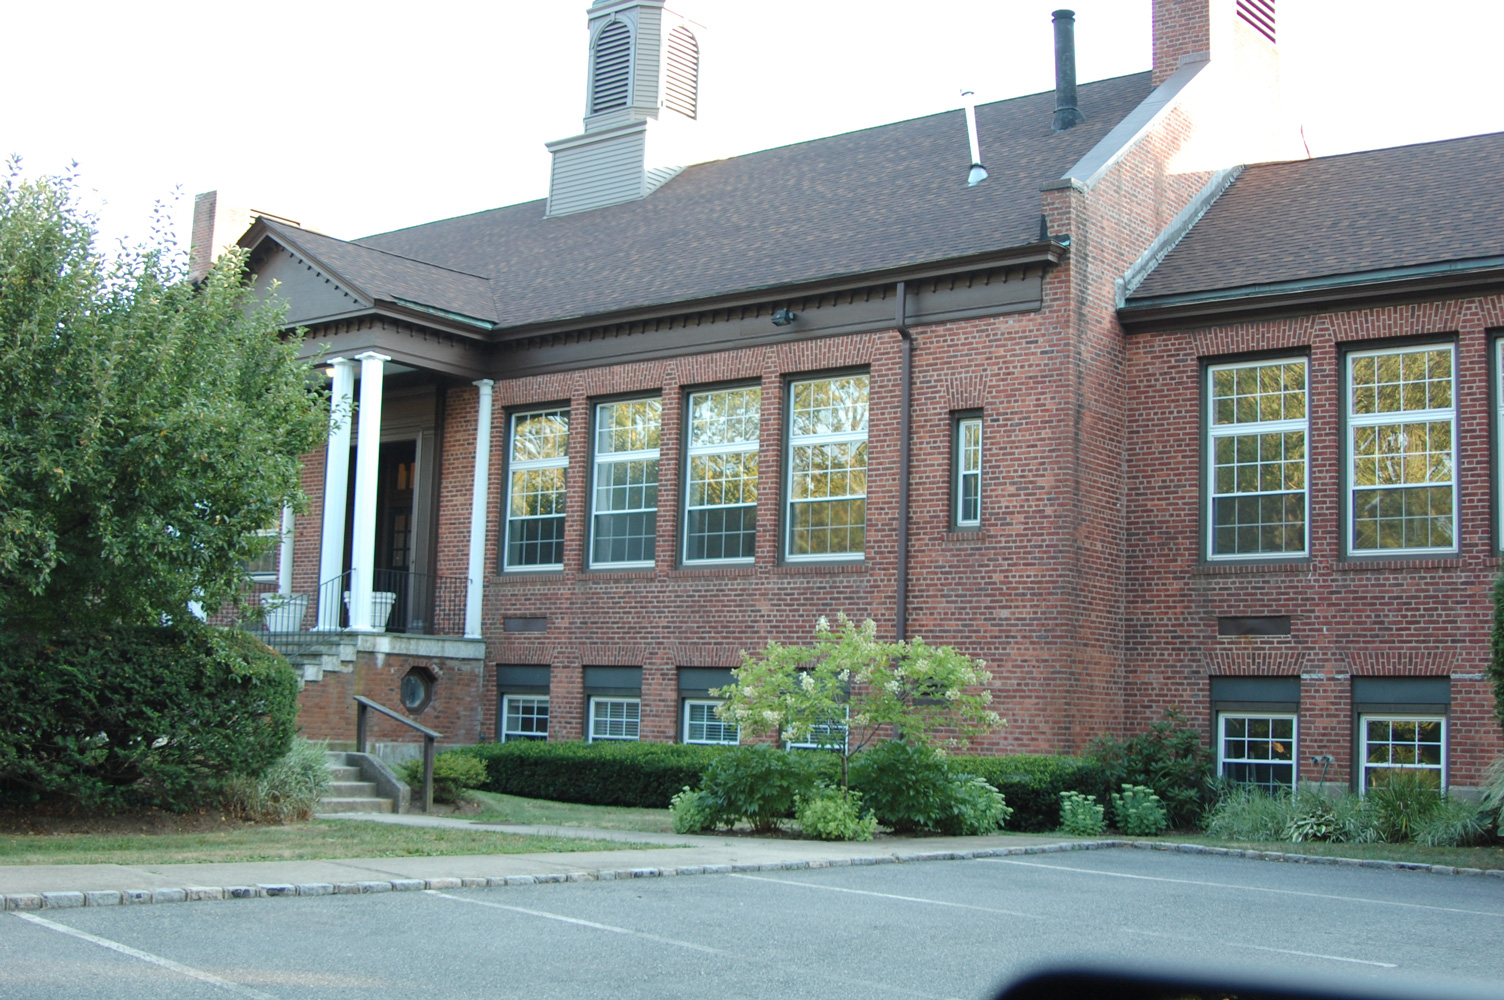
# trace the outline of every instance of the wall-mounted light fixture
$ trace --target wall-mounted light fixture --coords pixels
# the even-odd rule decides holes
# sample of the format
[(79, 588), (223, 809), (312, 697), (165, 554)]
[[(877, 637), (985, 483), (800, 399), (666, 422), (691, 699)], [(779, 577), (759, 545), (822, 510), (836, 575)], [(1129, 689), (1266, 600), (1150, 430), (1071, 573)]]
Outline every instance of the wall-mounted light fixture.
[(791, 325), (797, 317), (793, 311), (785, 307), (774, 312), (771, 317), (773, 325), (780, 327)]

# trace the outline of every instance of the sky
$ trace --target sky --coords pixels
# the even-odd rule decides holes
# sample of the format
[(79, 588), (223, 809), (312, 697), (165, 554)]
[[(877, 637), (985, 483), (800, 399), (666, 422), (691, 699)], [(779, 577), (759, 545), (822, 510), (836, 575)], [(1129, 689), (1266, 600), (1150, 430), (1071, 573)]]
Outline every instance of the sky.
[[(98, 216), (102, 248), (147, 239), (159, 200), (180, 243), (186, 243), (195, 193), (217, 189), (225, 202), (271, 212), (339, 237), (352, 238), (546, 196), (549, 158), (543, 143), (579, 133), (584, 104), (587, 0), (429, 0), (427, 4), (286, 0), (233, 4), (164, 0), (58, 3), (17, 0), (6, 15), (8, 95), (0, 104), (0, 155), (19, 155), (25, 175), (62, 172), (76, 161), (81, 202)], [(982, 103), (1053, 88), (1052, 11), (1061, 0), (873, 0), (859, 5), (828, 0), (684, 0), (669, 4), (702, 22), (702, 125), (708, 158), (727, 156), (956, 108), (965, 87)], [(1504, 130), (1504, 89), (1497, 80), (1497, 41), (1504, 36), (1504, 3), (1482, 0), (1420, 5), (1383, 0), (1278, 0), (1284, 81), (1312, 154), (1323, 155)], [(1146, 70), (1151, 59), (1150, 0), (1077, 0), (1078, 77), (1082, 82)]]

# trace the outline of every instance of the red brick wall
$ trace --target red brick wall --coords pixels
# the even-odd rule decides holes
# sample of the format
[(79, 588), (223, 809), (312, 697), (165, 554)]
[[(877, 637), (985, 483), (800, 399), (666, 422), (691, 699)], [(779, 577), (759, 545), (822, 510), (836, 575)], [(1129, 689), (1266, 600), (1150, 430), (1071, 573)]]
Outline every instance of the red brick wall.
[[(1483, 674), (1489, 651), (1490, 589), (1499, 567), (1490, 515), (1493, 490), (1489, 398), (1489, 330), (1504, 325), (1504, 296), (1400, 305), (1194, 330), (1135, 334), (1127, 340), (1127, 392), (1136, 405), (1128, 436), (1127, 638), (1127, 717), (1130, 727), (1143, 726), (1168, 705), (1177, 704), (1210, 734), (1209, 675), (1302, 676), (1301, 747), (1303, 777), (1316, 779), (1310, 756), (1329, 753), (1338, 760), (1327, 779), (1348, 781), (1353, 737), (1350, 698), (1352, 676), (1450, 676), (1451, 682), (1450, 778), (1457, 785), (1476, 785), (1486, 764), (1503, 749)], [(1460, 501), (1459, 554), (1440, 558), (1344, 559), (1338, 519), (1343, 493), (1339, 435), (1342, 350), (1390, 338), (1457, 338), (1457, 486)], [(1208, 564), (1201, 560), (1201, 362), (1254, 351), (1309, 351), (1309, 560), (1294, 563)], [(1217, 616), (1290, 615), (1290, 637), (1217, 637)]]

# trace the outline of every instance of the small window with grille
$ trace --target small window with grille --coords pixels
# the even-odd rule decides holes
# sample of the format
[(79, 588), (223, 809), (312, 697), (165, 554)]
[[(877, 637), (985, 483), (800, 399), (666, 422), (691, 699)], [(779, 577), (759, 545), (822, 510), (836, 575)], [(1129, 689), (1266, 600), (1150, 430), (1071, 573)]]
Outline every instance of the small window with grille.
[(549, 697), (545, 695), (506, 695), (503, 699), (503, 719), (502, 742), (518, 740), (546, 740), (548, 736)]
[(723, 721), (716, 716), (715, 709), (722, 703), (714, 700), (687, 699), (684, 704), (684, 727), (683, 742), (687, 744), (719, 744), (736, 745), (739, 741), (739, 730), (736, 724)]
[(1258, 787), (1268, 792), (1292, 792), (1296, 787), (1296, 716), (1287, 714), (1265, 714), (1221, 713), (1219, 717), (1218, 757), (1220, 774), (1229, 781)]
[(622, 698), (592, 697), (590, 701), (589, 741), (637, 741), (640, 734), (640, 698)]

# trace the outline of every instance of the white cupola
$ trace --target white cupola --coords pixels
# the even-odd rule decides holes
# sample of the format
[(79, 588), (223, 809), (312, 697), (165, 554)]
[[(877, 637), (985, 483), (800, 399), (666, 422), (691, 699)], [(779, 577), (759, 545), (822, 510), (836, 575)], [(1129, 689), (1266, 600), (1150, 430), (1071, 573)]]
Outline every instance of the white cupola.
[(643, 198), (698, 158), (694, 143), (701, 102), (700, 68), (705, 30), (702, 25), (665, 6), (666, 0), (598, 0), (587, 12), (589, 41), (583, 133), (546, 144), (553, 157), (547, 215), (558, 216)]

